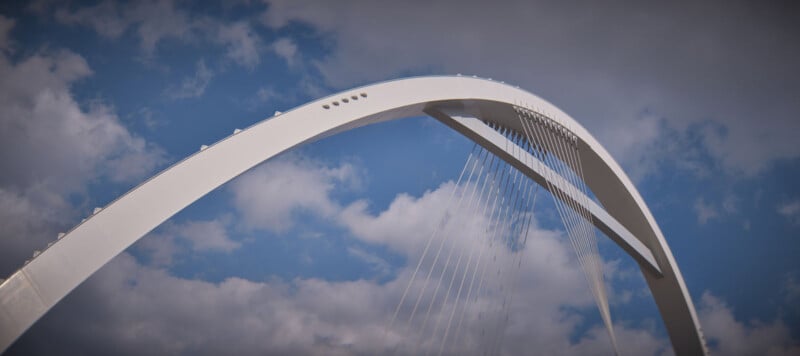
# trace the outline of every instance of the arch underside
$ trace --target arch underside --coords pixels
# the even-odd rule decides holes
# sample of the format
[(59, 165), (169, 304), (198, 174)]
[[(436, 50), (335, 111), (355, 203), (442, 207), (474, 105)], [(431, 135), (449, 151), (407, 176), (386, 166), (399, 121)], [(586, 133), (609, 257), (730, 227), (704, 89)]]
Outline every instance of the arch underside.
[(570, 184), (539, 167), (506, 152), (507, 139), (483, 123), (492, 122), (514, 130), (521, 130), (515, 108), (526, 107), (554, 121), (574, 134), (585, 174), (585, 182), (597, 199), (598, 204), (574, 193), (563, 195), (590, 211), (595, 225), (634, 258), (640, 266), (660, 311), (676, 354), (706, 354), (704, 344), (692, 301), (673, 256), (655, 220), (630, 180), (604, 148), (577, 122), (554, 106), (532, 94), (509, 85), (486, 80), (460, 77), (424, 77), (391, 81), (349, 90), (304, 105), (239, 131), (187, 158), (149, 179), (97, 212), (60, 238), (0, 285), (0, 351), (4, 350), (60, 300), (114, 257), (173, 215), (216, 188), (262, 162), (296, 146), (357, 127), (379, 122), (414, 116), (429, 115), (458, 131), (515, 167), (546, 189), (550, 186), (564, 193), (577, 191), (566, 187)]

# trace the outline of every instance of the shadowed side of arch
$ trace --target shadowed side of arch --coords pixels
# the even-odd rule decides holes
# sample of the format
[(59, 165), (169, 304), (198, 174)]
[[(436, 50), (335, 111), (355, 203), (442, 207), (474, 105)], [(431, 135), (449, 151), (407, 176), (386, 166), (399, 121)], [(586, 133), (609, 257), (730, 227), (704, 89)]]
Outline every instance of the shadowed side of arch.
[(654, 219), (633, 185), (611, 157), (583, 127), (555, 107), (532, 94), (511, 86), (486, 80), (463, 77), (421, 77), (381, 83), (350, 90), (318, 100), (263, 121), (207, 147), (149, 179), (92, 215), (0, 284), (0, 351), (4, 350), (59, 301), (114, 257), (166, 220), (206, 194), (264, 161), (296, 146), (364, 125), (401, 118), (430, 114), (487, 148), (489, 134), (464, 129), (463, 121), (454, 121), (453, 116), (441, 114), (446, 111), (457, 112), (476, 119), (500, 122), (510, 127), (517, 121), (512, 108), (515, 103), (525, 102), (570, 129), (579, 139), (580, 154), (587, 169), (586, 181), (602, 205), (595, 207), (597, 218), (605, 227), (606, 234), (622, 236), (621, 246), (639, 262), (664, 320), (676, 354), (705, 354), (694, 307), (673, 257)]

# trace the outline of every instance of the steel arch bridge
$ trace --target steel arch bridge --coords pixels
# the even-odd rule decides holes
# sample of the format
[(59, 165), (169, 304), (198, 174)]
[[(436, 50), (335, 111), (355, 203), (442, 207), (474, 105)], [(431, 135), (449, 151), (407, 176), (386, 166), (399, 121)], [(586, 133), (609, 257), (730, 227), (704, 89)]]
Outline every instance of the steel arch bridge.
[[(658, 307), (676, 355), (702, 355), (707, 353), (693, 303), (670, 248), (649, 209), (628, 177), (610, 155), (585, 128), (552, 104), (526, 91), (500, 82), (466, 76), (433, 76), (395, 80), (344, 91), (306, 104), (253, 125), (201, 150), (150, 178), (77, 225), (0, 284), (0, 352), (6, 349), (34, 323), (65, 296), (114, 257), (169, 218), (213, 190), (262, 162), (294, 147), (361, 126), (402, 118), (429, 115), (461, 133), (511, 165), (562, 200), (570, 200), (590, 212), (592, 223), (634, 258), (639, 265)], [(516, 118), (523, 107), (567, 130), (583, 163), (584, 180), (597, 199), (599, 205), (572, 187), (568, 181), (534, 159), (509, 152), (511, 141), (491, 126), (498, 125), (521, 134), (525, 129)]]

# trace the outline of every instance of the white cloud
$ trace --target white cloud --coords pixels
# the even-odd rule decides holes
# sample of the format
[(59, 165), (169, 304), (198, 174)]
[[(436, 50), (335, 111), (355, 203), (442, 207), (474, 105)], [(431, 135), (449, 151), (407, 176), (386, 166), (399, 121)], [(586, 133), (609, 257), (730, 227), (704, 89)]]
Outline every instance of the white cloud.
[(146, 128), (150, 130), (154, 130), (160, 126), (164, 124), (157, 119), (157, 115), (155, 111), (150, 108), (145, 106), (146, 107), (142, 107), (134, 113), (129, 115), (128, 118), (143, 123)]
[[(420, 198), (400, 193), (386, 210), (373, 215), (368, 210), (366, 202), (358, 200), (343, 210), (338, 218), (356, 237), (370, 244), (384, 245), (406, 257), (409, 264), (398, 279), (407, 279), (422, 256), (423, 247), (427, 245), (432, 233), (437, 232), (421, 265), (422, 271), (410, 290), (412, 296), (421, 292), (427, 274), (436, 255), (440, 255), (439, 266), (451, 261), (450, 270), (455, 265), (470, 265), (473, 271), (481, 264), (493, 273), (498, 269), (504, 271), (497, 280), (501, 281), (513, 273), (515, 262), (508, 265), (501, 261), (513, 261), (518, 257), (523, 260), (518, 288), (512, 300), (511, 313), (519, 318), (508, 326), (506, 351), (512, 354), (524, 353), (533, 344), (542, 354), (586, 354), (587, 350), (600, 354), (608, 353), (611, 347), (605, 330), (581, 341), (579, 345), (570, 344), (564, 340), (577, 321), (564, 314), (560, 307), (568, 305), (591, 310), (594, 305), (580, 269), (564, 236), (557, 232), (540, 228), (534, 219), (529, 240), (521, 256), (511, 253), (505, 245), (497, 244), (492, 248), (487, 245), (481, 232), (494, 231), (495, 225), (490, 219), (491, 214), (482, 207), (488, 202), (469, 198), (460, 205), (456, 203), (461, 193), (454, 194), (455, 185), (448, 181), (435, 190), (425, 192)], [(625, 347), (643, 347), (635, 354), (652, 354), (665, 347), (665, 343), (647, 331), (637, 330), (640, 334), (648, 334), (650, 338), (642, 338)], [(479, 350), (487, 340), (479, 335), (482, 330), (480, 324), (470, 326), (467, 332), (475, 333), (462, 346), (452, 349), (454, 353)], [(470, 305), (465, 311), (466, 319), (474, 323), (478, 320), (478, 312), (488, 304), (497, 303), (497, 295), (480, 297), (475, 305)], [(445, 282), (454, 276), (452, 271), (433, 273), (433, 282), (443, 277)], [(428, 346), (431, 341), (423, 337), (410, 342)], [(606, 277), (614, 277), (616, 264), (611, 263)], [(622, 336), (635, 332), (619, 325)], [(473, 248), (488, 250), (485, 255), (475, 254)], [(409, 317), (409, 310), (403, 308), (400, 319)], [(502, 283), (492, 280), (491, 284), (496, 291)], [(530, 300), (537, 300), (535, 307), (530, 304)], [(438, 311), (445, 313), (451, 312), (446, 308)], [(471, 184), (464, 189), (469, 194)], [(465, 275), (456, 274), (458, 280)]]
[(260, 37), (256, 34), (248, 23), (244, 22), (239, 22), (228, 25), (224, 24), (219, 26), (218, 35), (218, 41), (228, 46), (226, 56), (242, 66), (251, 69), (260, 63), (260, 54), (261, 42)]
[[(54, 11), (54, 18), (61, 23), (71, 25), (82, 25), (90, 27), (102, 36), (113, 39), (121, 36), (133, 22), (133, 18), (127, 18), (123, 17), (123, 12), (128, 12), (128, 10), (122, 8), (116, 1), (103, 1), (94, 5), (81, 8), (72, 12), (65, 8), (60, 8)], [(37, 9), (41, 12), (45, 9)]]
[(272, 101), (278, 101), (285, 102), (288, 98), (280, 95), (274, 88), (270, 87), (260, 87), (255, 93), (255, 94), (248, 98), (243, 101), (244, 105), (248, 108), (248, 110), (254, 111), (261, 108), (265, 104)]
[(102, 102), (93, 102), (83, 106), (74, 99), (71, 88), (74, 83), (91, 75), (91, 70), (83, 57), (66, 50), (39, 51), (13, 60), (0, 52), (0, 131), (0, 190), (2, 194), (1, 225), (15, 228), (4, 228), (0, 236), (5, 241), (13, 241), (0, 258), (0, 269), (6, 272), (23, 261), (34, 249), (41, 249), (69, 221), (76, 218), (74, 209), (68, 208), (67, 198), (71, 193), (80, 196), (88, 183), (100, 179), (128, 183), (150, 172), (165, 160), (163, 151), (130, 132), (120, 122), (110, 105)]
[(475, 187), (474, 182), (458, 188), (453, 181), (444, 183), (434, 191), (425, 191), (421, 197), (414, 197), (407, 194), (398, 194), (386, 210), (376, 215), (370, 214), (367, 201), (357, 201), (344, 208), (338, 216), (338, 222), (348, 228), (354, 236), (368, 243), (385, 245), (402, 254), (412, 256), (420, 251), (420, 246), (425, 246), (433, 234), (438, 238), (442, 236), (456, 236), (460, 238), (458, 245), (471, 246), (478, 231), (489, 231), (495, 227), (497, 217), (491, 217), (489, 212), (478, 204), (486, 204), (486, 201), (471, 196), (461, 199), (462, 204), (456, 204), (461, 194), (470, 195), (469, 190)]
[(280, 38), (274, 42), (271, 46), (273, 50), (277, 55), (285, 60), (289, 66), (295, 65), (296, 60), (297, 55), (298, 57), (298, 50), (297, 46), (291, 39), (287, 38)]
[[(619, 355), (673, 355), (672, 349), (666, 339), (660, 338), (654, 335), (654, 331), (649, 328), (632, 328), (623, 324), (615, 324), (615, 332), (618, 342), (620, 350)], [(608, 355), (607, 351), (610, 347), (610, 343), (606, 329), (601, 326), (597, 326), (590, 329), (577, 345), (571, 345), (568, 354), (583, 355)]]
[(357, 188), (360, 183), (359, 176), (354, 166), (345, 163), (335, 167), (327, 167), (318, 162), (306, 158), (290, 155), (271, 160), (236, 179), (229, 184), (234, 197), (234, 205), (242, 216), (245, 226), (251, 229), (265, 229), (270, 231), (285, 232), (295, 224), (294, 212), (309, 212), (321, 217), (332, 217), (340, 209), (339, 204), (332, 199), (330, 195), (337, 184), (350, 189)]
[(3, 228), (0, 232), (0, 238), (3, 248), (0, 252), (0, 278), (5, 278), (14, 270), (22, 265), (23, 261), (30, 258), (35, 249), (41, 250), (47, 242), (55, 240), (58, 227), (64, 226), (70, 216), (69, 212), (71, 208), (62, 196), (40, 187), (32, 187), (23, 192), (19, 192), (15, 189), (0, 188), (0, 224)]
[(150, 55), (154, 52), (158, 43), (165, 39), (185, 39), (190, 36), (192, 31), (198, 24), (190, 19), (190, 16), (184, 11), (176, 8), (174, 0), (151, 0), (149, 1), (139, 1), (131, 3), (128, 9), (123, 10), (123, 15), (131, 16), (135, 22), (138, 22), (137, 32), (141, 41), (141, 46), (146, 54)]
[[(215, 354), (223, 353), (250, 354), (329, 354), (335, 355), (381, 354), (397, 348), (399, 354), (406, 354), (417, 348), (416, 341), (435, 352), (439, 348), (433, 330), (434, 321), (440, 318), (445, 323), (451, 309), (434, 307), (427, 335), (420, 335), (417, 327), (405, 331), (400, 322), (385, 335), (386, 323), (410, 277), (411, 271), (408, 265), (397, 274), (397, 278), (384, 284), (366, 280), (332, 282), (315, 279), (296, 279), (290, 282), (274, 280), (259, 282), (231, 277), (217, 284), (174, 277), (162, 270), (141, 265), (124, 252), (89, 280), (22, 341), (17, 347), (32, 353), (49, 353), (58, 350), (81, 350), (85, 354), (103, 354), (113, 349), (116, 354), (171, 353)], [(575, 344), (570, 342), (570, 336), (581, 323), (581, 316), (571, 310), (592, 310), (593, 303), (573, 254), (561, 235), (536, 228), (541, 232), (530, 240), (524, 258), (522, 280), (509, 301), (510, 321), (507, 326), (503, 350), (512, 354), (535, 348), (543, 353), (558, 355), (606, 354), (611, 351), (604, 329), (593, 330)], [(445, 354), (461, 354), (478, 350), (488, 343), (484, 328), (491, 330), (502, 317), (498, 308), (502, 301), (502, 294), (477, 294), (477, 301), (467, 305), (460, 343), (450, 343), (445, 348)], [(657, 337), (649, 330), (631, 329), (619, 324), (618, 330), (621, 339), (631, 342), (623, 350), (639, 354), (655, 354), (666, 347), (665, 340)], [(82, 328), (70, 328), (77, 320), (81, 320)], [(444, 328), (443, 323), (437, 329), (440, 336)], [(498, 261), (510, 256), (498, 255)], [(402, 311), (401, 318), (408, 315), (408, 311)], [(91, 307), (92, 313), (81, 312)]]
[(262, 87), (257, 90), (256, 95), (256, 101), (259, 103), (263, 103), (276, 98), (278, 97), (278, 93), (272, 88), (271, 88)]
[(177, 224), (168, 222), (156, 233), (152, 233), (142, 238), (136, 245), (142, 249), (148, 252), (151, 264), (157, 266), (169, 266), (173, 264), (175, 256), (184, 250), (179, 246), (186, 244), (191, 252), (207, 252), (212, 251), (229, 253), (240, 247), (241, 243), (232, 239), (228, 234), (227, 227), (231, 217), (224, 217), (220, 219), (205, 221), (190, 221)]
[(203, 95), (214, 74), (205, 64), (205, 60), (201, 59), (196, 64), (196, 70), (194, 75), (184, 78), (180, 85), (176, 87), (167, 88), (167, 94), (174, 99), (182, 99), (199, 97)]
[[(96, 4), (82, 7), (60, 7), (57, 3), (52, 11), (55, 20), (63, 24), (90, 27), (101, 36), (111, 39), (117, 39), (129, 30), (135, 32), (139, 40), (139, 45), (145, 57), (149, 59), (154, 56), (161, 42), (168, 40), (192, 43), (203, 41), (219, 44), (225, 47), (225, 56), (241, 66), (251, 69), (260, 64), (260, 53), (263, 47), (260, 37), (248, 22), (244, 21), (229, 23), (221, 22), (207, 16), (199, 16), (180, 6), (179, 2), (171, 0), (152, 0), (129, 2), (121, 2), (113, 0), (105, 0)], [(33, 7), (38, 13), (46, 14), (52, 4), (43, 5)]]
[[(178, 353), (207, 354), (352, 354), (362, 350), (375, 350), (382, 336), (383, 310), (388, 308), (387, 292), (396, 291), (397, 286), (381, 286), (365, 281), (332, 283), (314, 279), (300, 280), (289, 283), (277, 281), (266, 283), (231, 278), (217, 284), (174, 277), (161, 270), (139, 265), (128, 254), (123, 254), (94, 276), (87, 287), (77, 292), (71, 307), (55, 311), (55, 321), (44, 327), (44, 335), (75, 322), (75, 318), (83, 318), (82, 328), (67, 328), (49, 336), (52, 342), (32, 344), (41, 354), (66, 349), (84, 350), (83, 354), (102, 354), (113, 348), (117, 354), (146, 354)], [(98, 312), (81, 317), (75, 311), (89, 307)]]
[[(329, 282), (316, 279), (259, 282), (233, 278), (214, 283), (175, 277), (163, 270), (139, 265), (128, 253), (123, 253), (92, 277), (10, 350), (32, 354), (49, 354), (69, 350), (80, 350), (82, 354), (106, 354), (110, 351), (122, 355), (166, 353), (219, 354), (315, 354), (338, 355), (381, 354), (393, 349), (401, 355), (415, 347), (404, 343), (397, 346), (398, 340), (415, 341), (414, 331), (393, 330), (384, 335), (386, 323), (409, 277), (409, 271), (402, 272), (397, 279), (384, 284), (367, 281)], [(579, 315), (565, 311), (575, 307), (574, 294), (589, 294), (581, 288), (564, 290), (564, 286), (580, 286), (582, 279), (567, 275), (546, 276), (563, 272), (562, 267), (574, 270), (574, 261), (565, 266), (549, 264), (546, 260), (538, 262), (549, 268), (544, 270), (531, 269), (531, 283), (521, 283), (512, 300), (511, 315), (503, 342), (504, 353), (511, 354), (530, 352), (557, 355), (603, 355), (611, 352), (605, 329), (598, 325), (591, 328), (573, 344), (568, 340), (581, 322)], [(800, 351), (781, 322), (762, 323), (758, 322), (744, 323), (734, 318), (731, 310), (723, 301), (706, 292), (699, 304), (699, 316), (715, 355), (792, 355)], [(655, 335), (651, 327), (634, 328), (621, 321), (615, 325), (622, 354), (641, 355), (670, 355), (671, 351), (667, 339)], [(474, 323), (477, 319), (468, 319), (458, 346), (448, 345), (444, 354), (461, 354), (483, 350), (475, 342), (480, 341), (488, 304), (475, 303), (468, 312), (484, 311), (483, 323)], [(569, 256), (570, 251), (557, 240), (545, 237), (547, 241), (561, 247), (548, 251), (540, 256)], [(68, 327), (79, 322), (82, 328)]]
[(159, 43), (164, 40), (180, 40), (185, 41), (195, 37), (195, 33), (205, 25), (204, 21), (194, 18), (186, 11), (178, 8), (175, 1), (169, 0), (149, 0), (121, 3), (114, 0), (105, 0), (93, 5), (80, 7), (74, 10), (70, 7), (41, 3), (32, 8), (39, 13), (46, 13), (52, 6), (54, 19), (62, 24), (87, 26), (93, 29), (99, 34), (107, 38), (116, 39), (133, 27), (139, 39), (141, 49), (147, 57), (152, 57)]
[[(707, 202), (704, 198), (700, 197), (696, 198), (694, 203), (693, 208), (699, 224), (704, 225), (712, 220), (723, 218), (725, 216), (730, 216), (738, 213), (739, 198), (733, 194), (727, 194), (720, 203)], [(749, 229), (749, 222), (745, 220), (742, 224), (742, 228), (746, 230)]]
[(736, 320), (731, 309), (726, 303), (710, 293), (706, 291), (701, 298), (698, 315), (703, 327), (704, 335), (711, 345), (716, 345), (710, 349), (714, 354), (727, 355), (795, 355), (800, 353), (800, 344), (792, 338), (786, 325), (778, 319), (768, 323), (757, 321), (746, 323)]
[(179, 231), (179, 235), (183, 238), (189, 240), (192, 244), (194, 250), (199, 251), (217, 251), (230, 252), (240, 246), (240, 243), (233, 241), (228, 235), (224, 223), (219, 220), (214, 220), (210, 221), (193, 221), (182, 225)]
[[(425, 192), (422, 197), (417, 198), (404, 194), (398, 195), (392, 202), (387, 210), (382, 212), (377, 216), (371, 215), (368, 211), (368, 205), (366, 201), (358, 201), (346, 207), (339, 216), (340, 222), (349, 228), (352, 234), (358, 238), (373, 244), (386, 244), (396, 251), (408, 254), (418, 250), (420, 245), (424, 246), (437, 226), (444, 213), (448, 198), (456, 187), (453, 183), (446, 183), (434, 192), (430, 191)], [(460, 220), (444, 227), (451, 229), (457, 228)], [(464, 226), (462, 232), (469, 227)]]
[(794, 224), (800, 224), (800, 200), (794, 201), (779, 205), (777, 209), (778, 213)]
[(697, 216), (697, 220), (699, 224), (704, 225), (709, 221), (720, 217), (720, 213), (714, 206), (707, 203), (705, 201), (702, 197), (695, 200), (693, 208)]

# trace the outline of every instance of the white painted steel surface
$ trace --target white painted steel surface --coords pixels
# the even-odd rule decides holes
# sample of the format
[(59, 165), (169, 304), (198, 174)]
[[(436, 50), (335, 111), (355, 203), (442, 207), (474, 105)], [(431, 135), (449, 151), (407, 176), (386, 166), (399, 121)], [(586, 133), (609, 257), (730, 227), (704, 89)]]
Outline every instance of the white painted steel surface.
[[(428, 113), (501, 156), (490, 130), (480, 129), (469, 118), (493, 121), (519, 131), (519, 122), (512, 105), (523, 105), (545, 115), (571, 130), (578, 138), (578, 149), (583, 165), (586, 182), (602, 206), (589, 206), (597, 226), (635, 258), (640, 265), (658, 306), (676, 353), (681, 355), (706, 354), (694, 307), (674, 258), (655, 220), (630, 180), (604, 148), (577, 122), (554, 106), (534, 95), (509, 85), (482, 79), (460, 77), (422, 77), (391, 81), (349, 90), (315, 101), (261, 122), (213, 144), (156, 175), (116, 200), (74, 228), (0, 285), (0, 350), (4, 350), (37, 320), (66, 295), (115, 256), (170, 217), (214, 189), (260, 163), (293, 147), (344, 131), (369, 124)], [(541, 183), (542, 173), (528, 166), (526, 174)], [(520, 161), (510, 163), (520, 168)], [(555, 182), (557, 187), (567, 182)], [(461, 114), (451, 116), (444, 112)]]

